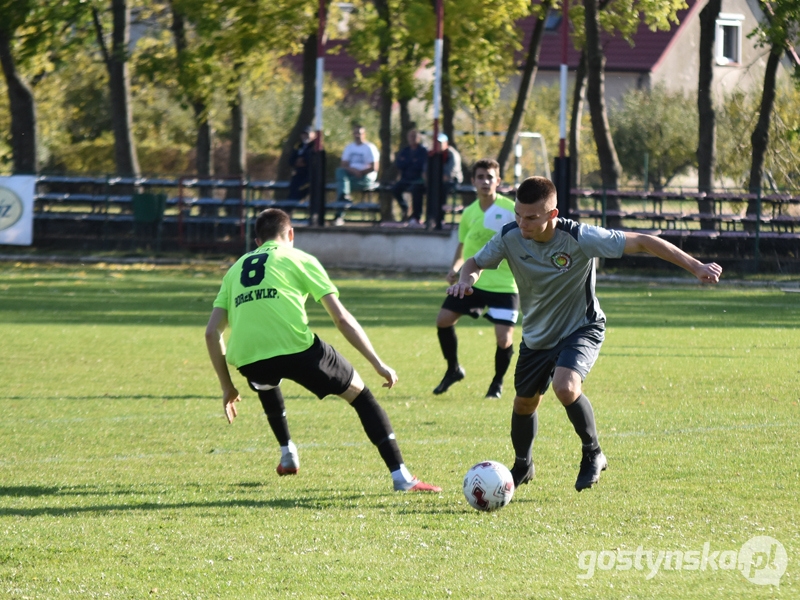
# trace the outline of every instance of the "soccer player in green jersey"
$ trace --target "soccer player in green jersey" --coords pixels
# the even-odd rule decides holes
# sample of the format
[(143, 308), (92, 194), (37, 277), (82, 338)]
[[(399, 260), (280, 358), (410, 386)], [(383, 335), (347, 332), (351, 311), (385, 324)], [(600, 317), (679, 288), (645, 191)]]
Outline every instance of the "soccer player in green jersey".
[[(338, 299), (338, 291), (317, 259), (293, 247), (294, 233), (288, 214), (278, 209), (268, 209), (258, 215), (255, 225), (257, 249), (241, 257), (225, 274), (205, 332), (206, 343), (211, 361), (220, 383), (224, 410), (228, 422), (232, 423), (237, 414), (235, 403), (240, 401), (240, 395), (231, 378), (227, 363), (236, 367), (259, 397), (271, 428), (280, 446), (282, 456), (277, 467), (277, 475), (295, 475), (299, 469), (298, 451), (290, 436), (280, 384), (284, 378), (297, 382), (321, 399), (332, 394), (345, 399), (355, 410), (369, 439), (377, 448), (391, 474), (395, 491), (440, 492), (441, 488), (424, 483), (411, 475), (405, 465), (388, 416), (350, 363), (333, 348), (317, 337), (309, 328), (305, 305), (308, 294), (322, 304), (345, 339), (362, 354), (385, 381), (383, 387), (392, 388), (398, 380), (395, 371), (380, 359), (363, 329)], [(231, 329), (226, 353), (222, 333), (229, 324)]]
[(716, 263), (702, 263), (668, 242), (651, 235), (608, 229), (575, 222), (558, 216), (556, 188), (549, 179), (531, 176), (518, 187), (515, 205), (515, 222), (509, 223), (463, 266), (459, 281), (447, 289), (449, 294), (458, 298), (467, 296), (486, 273), (507, 261), (519, 286), (522, 311), (522, 341), (515, 372), (516, 393), (511, 420), (511, 438), (516, 457), (511, 472), (516, 486), (526, 483), (535, 475), (531, 449), (538, 429), (537, 410), (543, 395), (551, 385), (582, 443), (582, 458), (575, 487), (579, 492), (596, 484), (608, 464), (599, 444), (592, 405), (582, 390), (582, 384), (598, 357), (604, 338), (606, 320), (595, 293), (595, 257), (618, 258), (624, 254), (647, 253), (681, 267), (705, 283), (717, 283), (723, 269)]
[[(485, 317), (494, 324), (497, 345), (495, 353), (495, 374), (486, 393), (486, 398), (501, 398), (504, 376), (508, 369), (513, 355), (513, 332), (519, 313), (519, 298), (515, 281), (507, 263), (503, 262), (497, 269), (486, 273), (474, 287), (473, 293), (467, 297), (458, 298), (450, 295), (446, 297), (436, 320), (438, 338), (442, 352), (447, 363), (447, 370), (441, 382), (432, 392), (437, 395), (446, 392), (452, 385), (465, 377), (465, 372), (458, 359), (455, 326), (462, 314), (477, 318), (486, 310)], [(499, 182), (499, 163), (490, 159), (481, 159), (474, 164), (472, 181), (477, 193), (477, 200), (464, 209), (458, 229), (459, 241), (451, 268), (446, 277), (449, 284), (454, 284), (458, 279), (458, 273), (465, 261), (474, 255), (507, 223), (514, 220), (514, 202), (496, 192)]]

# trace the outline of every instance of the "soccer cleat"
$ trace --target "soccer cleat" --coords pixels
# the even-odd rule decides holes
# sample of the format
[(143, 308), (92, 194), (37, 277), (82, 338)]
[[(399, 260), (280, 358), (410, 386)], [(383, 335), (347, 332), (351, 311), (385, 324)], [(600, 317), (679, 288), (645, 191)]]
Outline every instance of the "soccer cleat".
[(490, 399), (500, 399), (502, 396), (503, 386), (502, 382), (498, 382), (492, 381), (486, 394), (485, 398)]
[(590, 487), (599, 481), (601, 472), (607, 469), (608, 464), (606, 458), (599, 448), (597, 450), (584, 452), (575, 486), (576, 490), (579, 492)]
[(532, 462), (529, 464), (521, 460), (516, 460), (514, 465), (510, 470), (514, 483), (515, 488), (528, 483), (535, 475), (535, 468)]
[(439, 487), (425, 483), (415, 477), (411, 482), (402, 482), (394, 481), (394, 491), (411, 492), (430, 492), (437, 493), (443, 490)]
[(276, 469), (278, 476), (295, 475), (299, 472), (299, 457), (295, 449), (283, 455), (279, 464)]
[(465, 378), (465, 370), (460, 366), (454, 371), (448, 371), (445, 375), (440, 383), (432, 392), (437, 395), (444, 393), (455, 383)]

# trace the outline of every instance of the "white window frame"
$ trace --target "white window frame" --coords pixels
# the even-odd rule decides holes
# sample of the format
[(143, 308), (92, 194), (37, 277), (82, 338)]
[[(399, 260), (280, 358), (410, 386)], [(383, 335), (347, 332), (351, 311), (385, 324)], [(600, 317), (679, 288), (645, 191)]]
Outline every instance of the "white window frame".
[[(738, 14), (734, 14), (720, 13), (719, 17), (716, 22), (715, 43), (715, 56), (717, 65), (739, 65), (742, 61), (742, 26), (744, 19), (744, 15)], [(725, 27), (729, 27), (734, 28), (737, 38), (735, 42), (736, 57), (728, 57), (724, 55), (725, 43), (724, 45)]]

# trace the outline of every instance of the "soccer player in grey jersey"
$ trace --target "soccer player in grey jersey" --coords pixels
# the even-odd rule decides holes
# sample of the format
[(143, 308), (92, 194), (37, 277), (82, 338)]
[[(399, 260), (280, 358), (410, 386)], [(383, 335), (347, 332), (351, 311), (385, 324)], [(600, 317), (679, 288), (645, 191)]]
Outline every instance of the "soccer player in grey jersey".
[(462, 267), (459, 281), (448, 288), (447, 293), (460, 298), (470, 294), (483, 269), (494, 269), (506, 258), (518, 285), (523, 316), (521, 345), (515, 372), (516, 395), (512, 415), (511, 437), (516, 456), (511, 472), (516, 486), (526, 483), (534, 476), (532, 446), (538, 427), (537, 409), (543, 395), (551, 384), (582, 442), (583, 456), (575, 486), (578, 492), (599, 482), (600, 473), (607, 468), (607, 461), (599, 446), (592, 405), (582, 391), (582, 384), (596, 360), (604, 338), (605, 318), (595, 294), (595, 257), (618, 258), (624, 254), (647, 253), (682, 267), (705, 283), (718, 283), (722, 268), (716, 263), (703, 264), (673, 245), (655, 236), (607, 229), (578, 223), (558, 217), (556, 189), (549, 179), (531, 176), (520, 185), (515, 204), (515, 222), (508, 224)]

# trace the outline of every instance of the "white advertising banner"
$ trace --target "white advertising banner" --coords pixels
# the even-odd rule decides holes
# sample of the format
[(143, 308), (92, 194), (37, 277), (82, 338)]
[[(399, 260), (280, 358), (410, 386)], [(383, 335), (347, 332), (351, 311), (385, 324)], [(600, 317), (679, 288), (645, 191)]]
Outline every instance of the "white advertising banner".
[(31, 245), (33, 241), (33, 216), (36, 176), (29, 176), (21, 175), (0, 177), (0, 245)]

